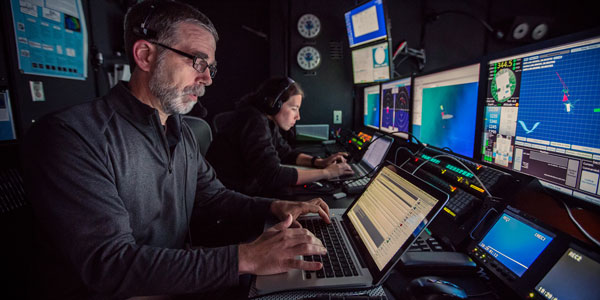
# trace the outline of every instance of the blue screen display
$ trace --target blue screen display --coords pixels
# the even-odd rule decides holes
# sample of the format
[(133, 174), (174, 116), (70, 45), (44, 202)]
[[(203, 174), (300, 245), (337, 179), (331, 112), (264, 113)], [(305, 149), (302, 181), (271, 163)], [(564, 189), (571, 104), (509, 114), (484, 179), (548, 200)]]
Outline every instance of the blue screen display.
[(479, 244), (480, 247), (499, 262), (520, 277), (524, 274), (531, 265), (549, 244), (554, 238), (529, 225), (509, 214), (503, 213), (502, 215)]
[(439, 148), (449, 148), (454, 152), (469, 157), (473, 157), (473, 149), (475, 137), (475, 133), (477, 102), (478, 82), (469, 83), (437, 87), (423, 89), (422, 112), (422, 121), (420, 126), (413, 126), (413, 134), (424, 143), (430, 144)]
[(379, 129), (380, 121), (380, 113), (379, 84), (374, 86), (366, 87), (364, 90), (364, 125), (370, 127), (374, 128)]
[(345, 19), (349, 42), (350, 47), (352, 47), (368, 43), (380, 39), (387, 38), (386, 20), (385, 19), (383, 4), (382, 0), (373, 0), (353, 9), (345, 14)]

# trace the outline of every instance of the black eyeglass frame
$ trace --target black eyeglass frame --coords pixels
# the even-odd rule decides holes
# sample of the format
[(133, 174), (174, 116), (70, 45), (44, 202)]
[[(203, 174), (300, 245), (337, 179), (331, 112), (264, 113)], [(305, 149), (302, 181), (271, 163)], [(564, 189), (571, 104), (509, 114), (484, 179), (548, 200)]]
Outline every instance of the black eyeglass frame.
[(205, 72), (207, 68), (209, 69), (210, 77), (215, 78), (217, 71), (216, 62), (213, 64), (209, 64), (204, 58), (196, 56), (168, 46), (161, 43), (153, 41), (148, 41), (151, 43), (160, 46), (192, 60), (193, 62), (192, 67), (197, 71), (201, 73)]

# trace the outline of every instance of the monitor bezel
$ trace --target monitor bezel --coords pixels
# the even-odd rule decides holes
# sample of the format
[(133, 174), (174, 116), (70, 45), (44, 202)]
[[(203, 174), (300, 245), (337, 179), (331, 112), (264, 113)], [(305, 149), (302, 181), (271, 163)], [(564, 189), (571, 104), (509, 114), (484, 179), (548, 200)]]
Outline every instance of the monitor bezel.
[[(377, 130), (380, 130), (381, 120), (379, 120), (379, 124), (377, 127), (370, 125), (366, 125), (364, 121), (364, 114), (366, 101), (365, 96), (365, 90), (368, 88), (377, 86), (379, 91), (378, 93), (379, 97), (378, 96), (379, 102), (379, 106), (380, 104), (379, 110), (381, 110), (381, 103), (380, 99), (381, 91), (381, 84), (380, 82), (376, 82), (369, 85), (365, 85), (361, 87), (362, 89), (362, 115), (361, 113), (362, 121), (362, 125), (365, 127)], [(380, 116), (379, 117), (381, 116), (381, 112), (379, 111)]]
[(414, 112), (415, 82), (417, 78), (431, 75), (474, 65), (479, 64), (478, 91), (477, 90), (476, 110), (475, 125), (474, 130), (475, 132), (473, 148), (473, 157), (466, 156), (455, 152), (440, 148), (434, 145), (427, 144), (427, 147), (429, 147), (439, 151), (470, 160), (475, 160), (475, 155), (481, 144), (481, 137), (482, 133), (480, 134), (478, 126), (483, 120), (483, 115), (484, 104), (482, 95), (485, 91), (481, 86), (483, 61), (479, 58), (469, 60), (456, 64), (416, 74), (412, 75), (412, 80), (411, 109), (410, 122), (409, 130), (412, 135), (414, 131), (413, 125), (414, 115), (413, 117)]
[[(352, 66), (352, 79), (353, 85), (361, 87), (366, 85), (370, 85), (387, 81), (392, 78), (393, 70), (393, 64), (391, 51), (392, 51), (391, 39), (384, 40), (379, 40), (368, 44), (362, 45), (360, 47), (352, 48), (350, 54)], [(375, 46), (383, 44), (387, 44), (388, 48), (388, 79), (368, 81), (366, 82), (356, 82), (355, 73), (355, 68), (354, 61), (351, 55), (356, 51)]]
[(404, 133), (392, 133), (393, 131), (382, 130), (382, 114), (383, 112), (381, 108), (383, 107), (383, 100), (382, 95), (383, 89), (383, 85), (393, 82), (398, 81), (405, 80), (409, 79), (410, 93), (408, 101), (409, 111), (408, 129), (407, 132), (411, 133), (412, 120), (413, 98), (413, 89), (414, 77), (411, 75), (406, 76), (395, 78), (380, 82), (380, 98), (379, 96), (380, 104), (380, 122), (379, 131), (384, 134), (388, 135), (392, 135), (398, 137), (402, 139), (408, 139), (408, 135)]
[(500, 60), (507, 58), (521, 55), (567, 44), (586, 40), (600, 36), (600, 27), (595, 28), (578, 32), (557, 37), (539, 42), (489, 54), (482, 57), (480, 67), (480, 85), (479, 90), (480, 104), (479, 102), (476, 130), (476, 148), (474, 154), (473, 161), (488, 167), (494, 168), (500, 170), (518, 178), (524, 178), (537, 181), (543, 188), (546, 193), (554, 198), (561, 199), (566, 199), (568, 203), (578, 205), (584, 208), (600, 211), (600, 204), (598, 204), (543, 186), (540, 179), (534, 176), (521, 172), (516, 171), (511, 168), (506, 168), (483, 160), (482, 153), (484, 144), (483, 136), (485, 129), (484, 119), (485, 109), (485, 103), (487, 95), (487, 79), (489, 75), (489, 71), (488, 64), (492, 61)]
[[(385, 36), (374, 39), (367, 41), (365, 41), (351, 45), (349, 38), (349, 33), (347, 28), (348, 24), (346, 24), (346, 39), (348, 43), (350, 49), (352, 49), (383, 40), (391, 40), (391, 24), (388, 12), (387, 4), (387, 0), (381, 0), (382, 4), (381, 5), (383, 9), (383, 14), (385, 29)], [(350, 9), (344, 12), (344, 23), (346, 20), (346, 14), (368, 3), (378, 1), (376, 0), (366, 0), (361, 3), (354, 6)]]

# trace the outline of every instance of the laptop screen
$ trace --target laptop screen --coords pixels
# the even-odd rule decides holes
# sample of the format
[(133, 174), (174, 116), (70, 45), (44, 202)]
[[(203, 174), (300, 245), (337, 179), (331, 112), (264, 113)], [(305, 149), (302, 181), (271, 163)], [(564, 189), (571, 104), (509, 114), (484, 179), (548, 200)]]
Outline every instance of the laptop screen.
[(374, 139), (372, 144), (369, 145), (367, 150), (364, 154), (361, 160), (364, 163), (372, 169), (379, 165), (384, 159), (393, 140), (389, 138), (376, 135)]
[(363, 193), (349, 208), (343, 218), (350, 221), (350, 225), (356, 232), (354, 239), (359, 245), (361, 256), (365, 258), (370, 271), (375, 279), (379, 278), (397, 262), (401, 254), (405, 251), (442, 207), (448, 198), (448, 195), (394, 165), (388, 165), (381, 170), (371, 181)]

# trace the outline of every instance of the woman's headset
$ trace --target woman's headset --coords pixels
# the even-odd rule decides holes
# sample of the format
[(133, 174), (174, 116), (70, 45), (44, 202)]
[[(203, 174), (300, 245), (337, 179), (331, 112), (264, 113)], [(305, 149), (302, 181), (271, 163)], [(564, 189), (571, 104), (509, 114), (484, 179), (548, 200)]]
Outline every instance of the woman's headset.
[(271, 96), (264, 96), (264, 111), (269, 115), (273, 115), (277, 114), (280, 110), (284, 101), (282, 98), (283, 94), (296, 82), (292, 79), (286, 76), (285, 80), (280, 81), (280, 86), (277, 90), (280, 92), (274, 98)]

